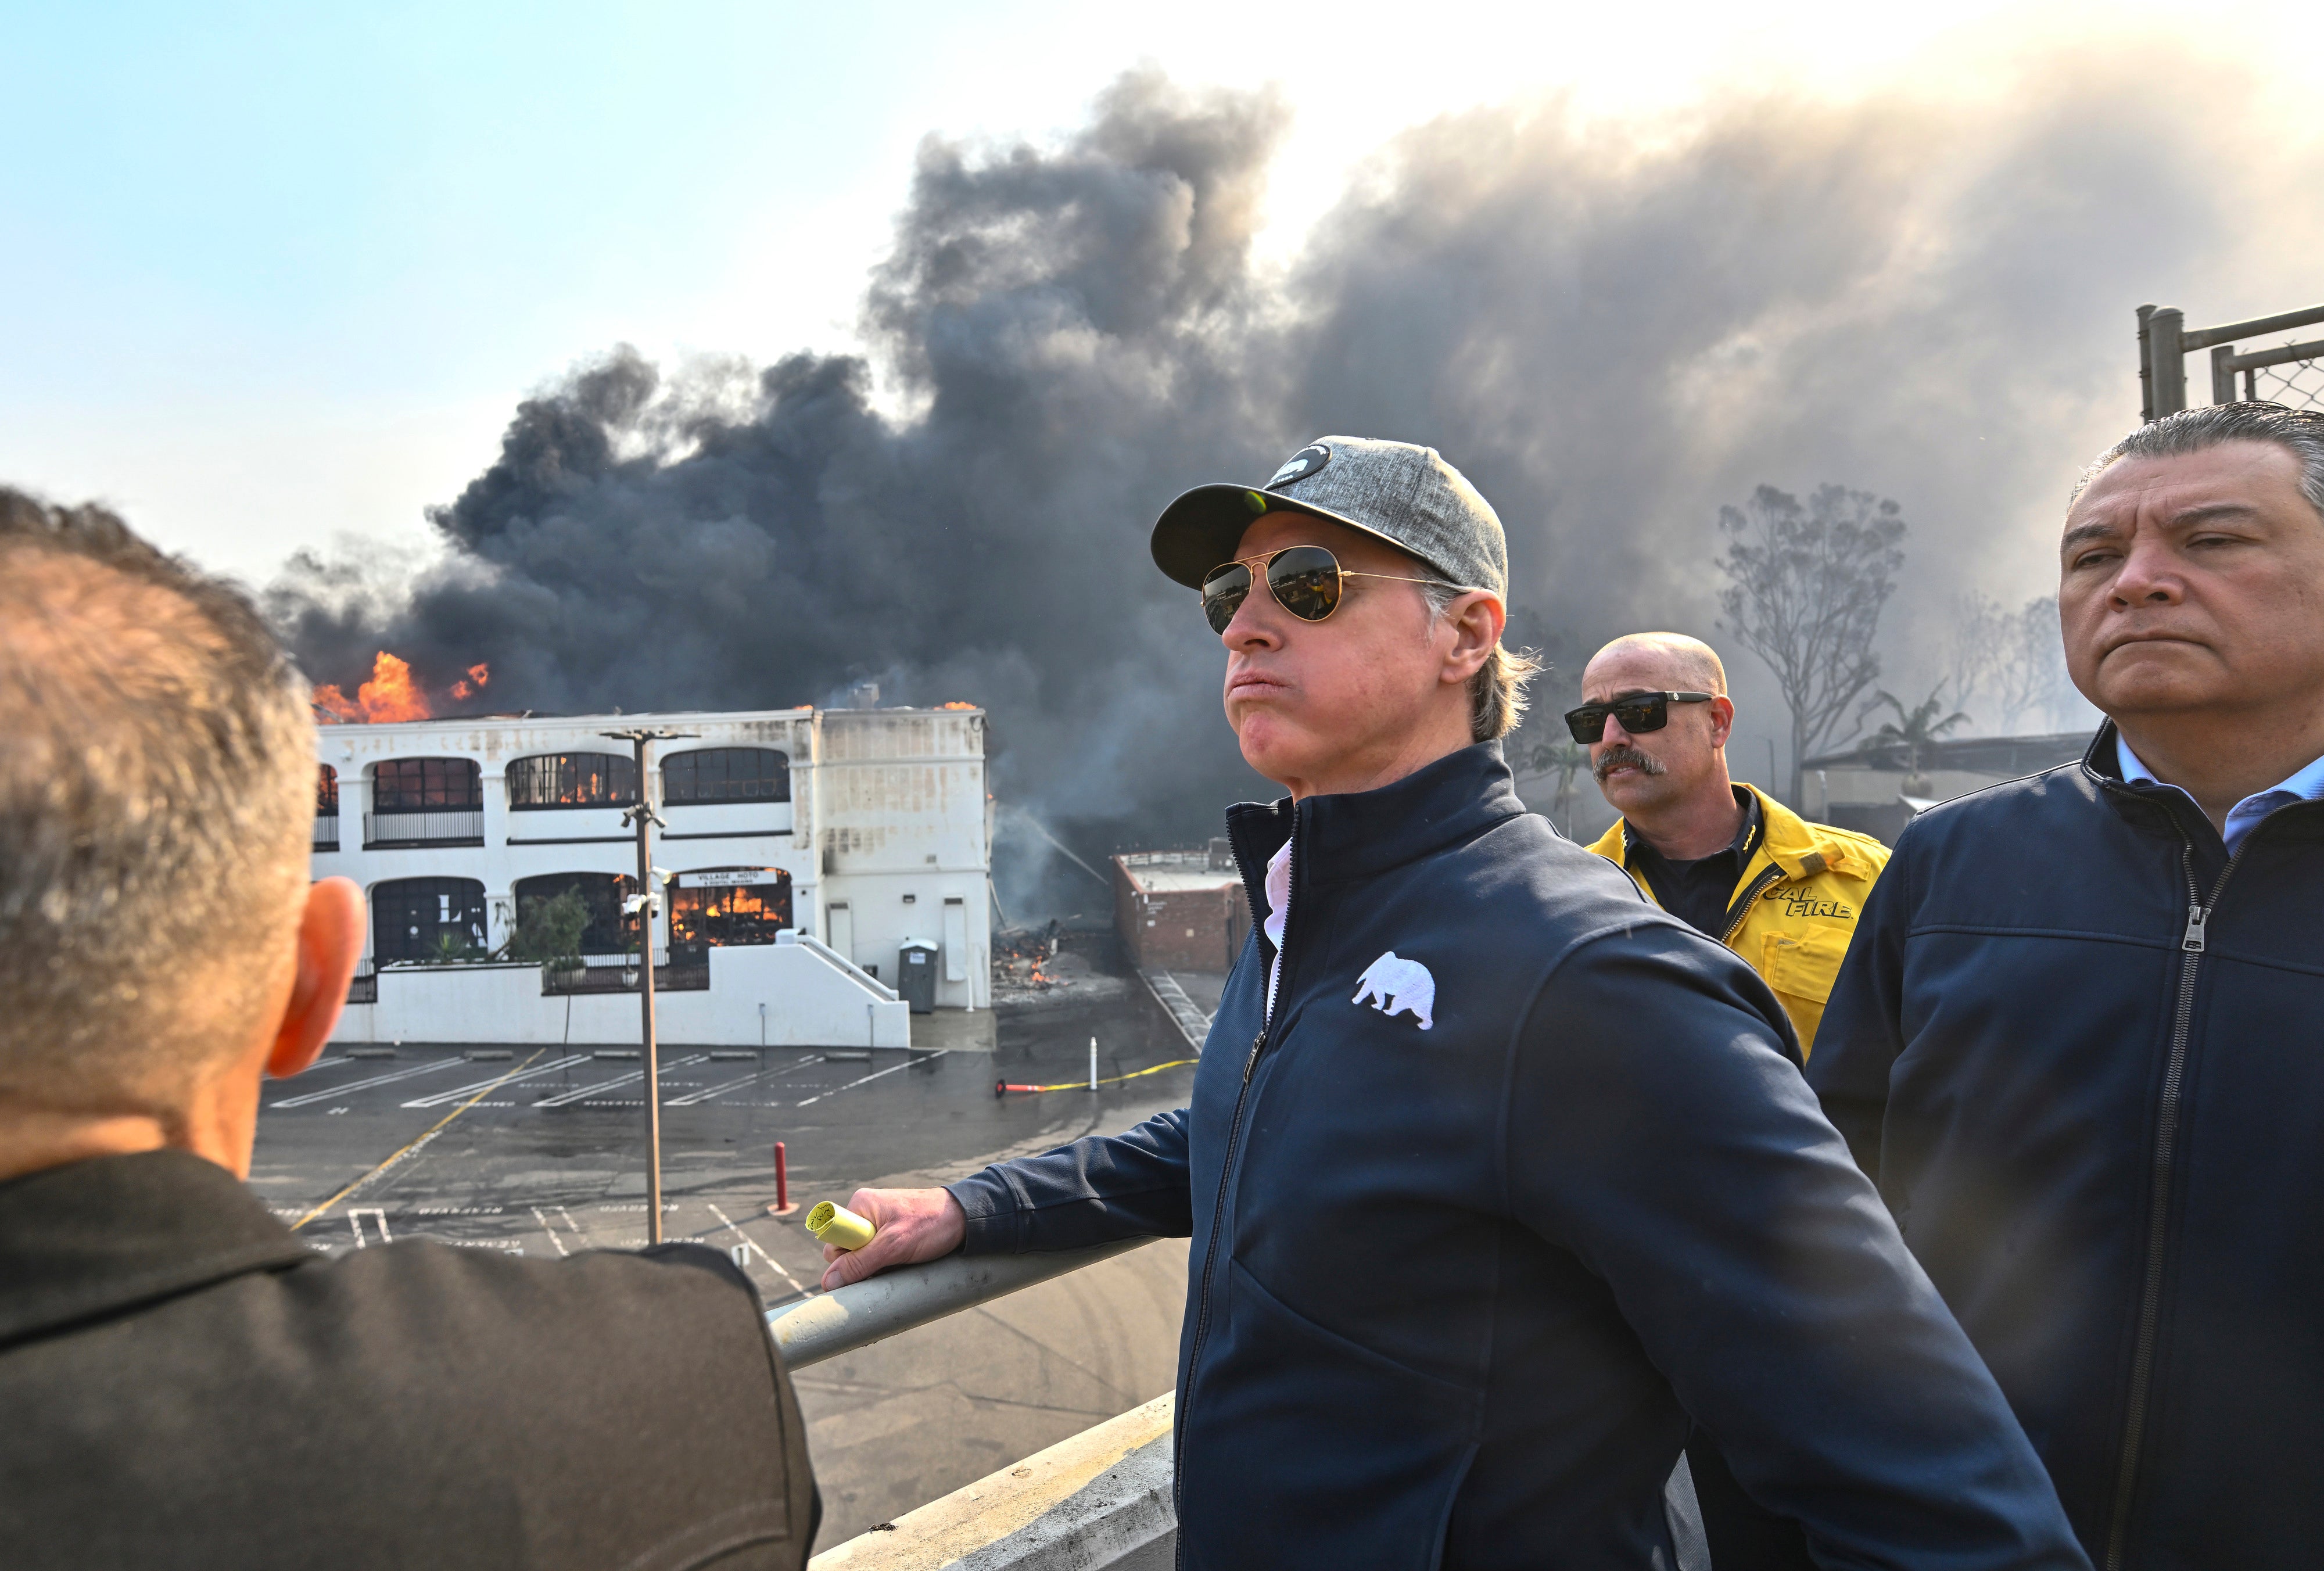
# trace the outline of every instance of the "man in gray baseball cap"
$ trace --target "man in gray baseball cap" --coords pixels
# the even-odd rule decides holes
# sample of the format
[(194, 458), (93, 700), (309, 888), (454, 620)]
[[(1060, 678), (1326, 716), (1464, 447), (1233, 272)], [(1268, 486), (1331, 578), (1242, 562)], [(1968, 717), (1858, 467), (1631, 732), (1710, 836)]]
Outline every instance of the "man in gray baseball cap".
[(1301, 449), (1261, 486), (1204, 485), (1170, 504), (1151, 538), (1162, 570), (1195, 590), (1226, 653), (1224, 706), (1246, 760), (1290, 795), (1227, 814), (1257, 925), (1224, 989), (1186, 1107), (927, 1190), (860, 1190), (849, 1203), (881, 1229), (859, 1253), (828, 1252), (827, 1287), (941, 1254), (1060, 1250), (1139, 1235), (1192, 1236), (1176, 1408), (1177, 1544), (1185, 1567), (1700, 1566), (1702, 1544), (1679, 1455), (1692, 1422), (1712, 1433), (1755, 1499), (1802, 1524), (1822, 1564), (2088, 1571), (2048, 1481), (2000, 1394), (1801, 1079), (1794, 1034), (1776, 998), (1736, 955), (1646, 903), (1614, 865), (1573, 846), (1517, 801), (1497, 739), (1516, 721), (1530, 660), (1501, 651), (1507, 545), (1492, 508), (1433, 449), (1331, 436)]

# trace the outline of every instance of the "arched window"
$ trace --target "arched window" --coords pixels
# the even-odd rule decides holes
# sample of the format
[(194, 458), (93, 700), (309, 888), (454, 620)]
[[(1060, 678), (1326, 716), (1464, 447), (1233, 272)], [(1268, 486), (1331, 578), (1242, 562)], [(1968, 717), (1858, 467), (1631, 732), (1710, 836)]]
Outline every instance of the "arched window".
[(318, 764), (315, 821), (313, 828), (312, 849), (316, 851), (336, 851), (339, 848), (338, 827), (339, 799), (337, 777), (334, 768), (327, 764)]
[(669, 893), (672, 946), (743, 946), (774, 944), (778, 932), (793, 925), (791, 881), (788, 873), (773, 868), (726, 868), (680, 873)]
[(373, 886), (374, 953), (376, 963), (481, 959), (486, 954), (487, 919), (484, 884), (475, 880), (435, 877), (385, 881)]
[(530, 756), (511, 761), (506, 772), (510, 807), (517, 810), (615, 807), (635, 804), (638, 796), (635, 762), (629, 755), (578, 752)]
[(375, 767), (372, 809), (374, 814), (482, 810), (481, 771), (475, 761), (459, 758), (414, 758), (385, 761)]
[(782, 752), (761, 748), (734, 747), (697, 750), (669, 755), (662, 764), (664, 801), (673, 805), (737, 801), (788, 802), (790, 796), (788, 759)]
[[(541, 926), (539, 908), (569, 891), (579, 896), (587, 919), (575, 952), (584, 956), (628, 953), (636, 942), (637, 919), (622, 914), (622, 904), (634, 887), (634, 880), (626, 875), (597, 873), (569, 873), (543, 875), (516, 881), (513, 892), (520, 941)], [(522, 957), (554, 958), (545, 954)]]

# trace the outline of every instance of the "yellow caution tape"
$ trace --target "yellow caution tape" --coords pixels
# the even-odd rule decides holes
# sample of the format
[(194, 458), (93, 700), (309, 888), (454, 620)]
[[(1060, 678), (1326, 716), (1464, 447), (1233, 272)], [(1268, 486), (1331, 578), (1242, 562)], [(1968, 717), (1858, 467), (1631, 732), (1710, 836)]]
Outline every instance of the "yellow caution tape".
[(805, 1223), (807, 1229), (821, 1242), (845, 1251), (857, 1251), (872, 1241), (876, 1232), (874, 1224), (867, 1219), (845, 1207), (826, 1201), (818, 1204), (809, 1213)]

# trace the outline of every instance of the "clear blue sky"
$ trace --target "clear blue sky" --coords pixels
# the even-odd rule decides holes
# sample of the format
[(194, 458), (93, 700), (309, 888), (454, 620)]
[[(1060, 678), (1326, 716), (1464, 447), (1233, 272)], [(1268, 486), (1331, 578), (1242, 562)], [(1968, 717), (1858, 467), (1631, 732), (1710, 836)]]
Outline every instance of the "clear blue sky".
[[(659, 356), (840, 347), (924, 133), (1044, 135), (1073, 125), (1111, 76), (1146, 59), (1190, 81), (1279, 85), (1299, 116), (1274, 210), (1286, 249), (1362, 155), (1401, 125), (1471, 102), (1553, 90), (1608, 111), (1681, 102), (1703, 85), (1780, 67), (1813, 90), (1864, 91), (1868, 71), (1963, 69), (2002, 17), (2017, 37), (2121, 23), (2133, 8), (1922, 7), (1907, 19), (1836, 3), (1613, 14), (1600, 6), (1054, 5), (66, 5), (0, 4), (0, 479), (117, 503), (165, 543), (260, 578), (293, 546), (350, 535), (416, 547), (423, 505), (447, 499), (486, 461), (517, 397), (620, 339)], [(2237, 24), (2263, 41), (2312, 7), (2251, 7)]]

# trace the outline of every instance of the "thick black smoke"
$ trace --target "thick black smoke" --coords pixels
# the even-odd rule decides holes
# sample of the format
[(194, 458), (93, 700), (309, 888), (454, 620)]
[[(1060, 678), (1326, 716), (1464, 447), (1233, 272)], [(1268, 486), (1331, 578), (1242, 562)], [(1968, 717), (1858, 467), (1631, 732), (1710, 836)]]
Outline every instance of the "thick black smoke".
[[(1304, 440), (1334, 430), (1434, 443), (1477, 481), (1509, 525), (1518, 623), (1567, 663), (1617, 632), (1673, 626), (1715, 638), (1715, 510), (1763, 480), (1798, 489), (1833, 479), (1898, 498), (1913, 523), (1913, 580), (1891, 614), (1898, 687), (1927, 682), (1949, 596), (1977, 587), (2014, 603), (2042, 589), (2043, 538), (2080, 461), (2136, 417), (2130, 308), (2146, 299), (2246, 316), (2301, 302), (2295, 245), (2279, 259), (2236, 215), (2262, 177), (2295, 186), (2292, 152), (2153, 109), (2144, 63), (2080, 60), (1971, 111), (1738, 99), (1645, 128), (1583, 125), (1554, 104), (1452, 116), (1398, 138), (1278, 277), (1252, 262), (1268, 177), (1286, 112), (1268, 95), (1190, 94), (1151, 72), (1125, 76), (1100, 97), (1088, 127), (1049, 147), (924, 143), (892, 257), (871, 281), (862, 356), (794, 356), (752, 377), (727, 365), (670, 379), (624, 348), (518, 407), (498, 462), (432, 517), (453, 552), (401, 596), (368, 569), (300, 557), (272, 596), (311, 672), (347, 683), (391, 648), (439, 685), (488, 660), (494, 705), (549, 710), (733, 707), (828, 700), (856, 678), (880, 679), (885, 702), (979, 701), (993, 711), (999, 796), (1034, 808), (1086, 853), (1204, 836), (1222, 802), (1269, 790), (1243, 769), (1218, 713), (1219, 654), (1188, 596), (1153, 572), (1144, 538), (1161, 504), (1199, 480), (1261, 477)], [(1740, 655), (1747, 731), (1785, 729)], [(1097, 886), (1062, 869), (1045, 903), (1096, 910)]]

